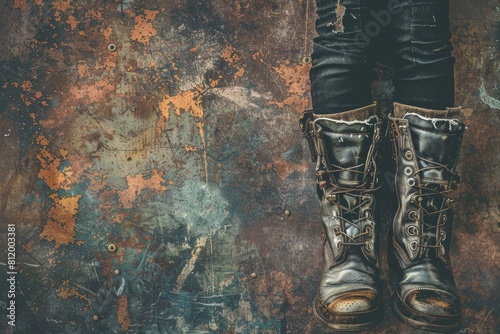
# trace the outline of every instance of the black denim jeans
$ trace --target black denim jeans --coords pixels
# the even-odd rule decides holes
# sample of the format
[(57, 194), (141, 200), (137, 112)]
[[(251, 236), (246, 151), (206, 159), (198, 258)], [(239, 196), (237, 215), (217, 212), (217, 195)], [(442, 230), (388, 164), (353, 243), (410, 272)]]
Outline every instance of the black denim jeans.
[(365, 106), (372, 103), (371, 84), (373, 74), (375, 49), (382, 34), (390, 39), (391, 51), (391, 63), (395, 70), (394, 84), (396, 102), (430, 109), (443, 109), (454, 105), (454, 77), (453, 72), (454, 60), (451, 54), (452, 49), (449, 27), (449, 0), (317, 0), (317, 15), (316, 28), (318, 35), (314, 40), (313, 64), (310, 74), (313, 108), (316, 113), (337, 113)]

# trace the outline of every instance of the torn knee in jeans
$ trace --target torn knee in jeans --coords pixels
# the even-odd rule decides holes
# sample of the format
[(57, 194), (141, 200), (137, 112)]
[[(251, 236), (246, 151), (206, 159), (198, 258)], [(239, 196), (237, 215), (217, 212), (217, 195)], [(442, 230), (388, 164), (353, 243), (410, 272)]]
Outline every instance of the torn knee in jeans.
[(326, 27), (334, 27), (333, 33), (334, 32), (339, 33), (343, 33), (345, 29), (344, 27), (343, 20), (346, 11), (346, 7), (340, 3), (340, 0), (338, 0), (337, 3), (335, 12), (336, 14), (336, 21), (334, 22), (329, 22)]

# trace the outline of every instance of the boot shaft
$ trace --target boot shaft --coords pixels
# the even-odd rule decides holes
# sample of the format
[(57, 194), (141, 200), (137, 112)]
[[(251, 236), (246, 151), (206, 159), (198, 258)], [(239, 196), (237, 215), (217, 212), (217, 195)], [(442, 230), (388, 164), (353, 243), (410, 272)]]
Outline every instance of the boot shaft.
[(380, 121), (376, 113), (376, 104), (366, 107), (338, 114), (327, 115), (303, 114), (301, 126), (304, 135), (308, 140), (311, 151), (312, 160), (316, 162), (316, 169), (318, 193), (321, 200), (322, 214), (322, 220), (326, 231), (325, 246), (325, 266), (330, 267), (345, 260), (348, 256), (363, 256), (373, 263), (377, 263), (375, 223), (373, 219), (373, 214), (375, 203), (373, 192), (378, 188), (377, 171), (375, 157), (380, 135)]
[(441, 111), (431, 110), (395, 104), (394, 117), (390, 117), (391, 135), (396, 163), (396, 190), (399, 207), (396, 213), (392, 229), (392, 245), (399, 267), (403, 269), (419, 261), (423, 258), (431, 258), (436, 259), (448, 267), (449, 263), (448, 252), (452, 226), (451, 210), (449, 206), (451, 200), (449, 196), (451, 191), (459, 186), (459, 178), (455, 170), (462, 141), (465, 127), (458, 119), (460, 112), (460, 108), (452, 108)]

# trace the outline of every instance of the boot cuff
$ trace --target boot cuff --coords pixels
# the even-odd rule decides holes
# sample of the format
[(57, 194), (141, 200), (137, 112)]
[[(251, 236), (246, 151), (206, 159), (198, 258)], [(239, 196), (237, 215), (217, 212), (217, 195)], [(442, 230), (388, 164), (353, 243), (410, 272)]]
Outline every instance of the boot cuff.
[(415, 113), (428, 118), (442, 118), (449, 119), (453, 118), (457, 119), (461, 119), (461, 107), (451, 107), (444, 110), (437, 110), (429, 109), (406, 105), (395, 102), (394, 105), (394, 118), (403, 118), (407, 114), (411, 113)]
[(372, 116), (377, 114), (377, 105), (375, 102), (372, 104), (364, 107), (343, 112), (339, 113), (331, 114), (314, 114), (314, 119), (322, 118), (326, 118), (334, 120), (346, 122), (360, 121), (364, 121)]

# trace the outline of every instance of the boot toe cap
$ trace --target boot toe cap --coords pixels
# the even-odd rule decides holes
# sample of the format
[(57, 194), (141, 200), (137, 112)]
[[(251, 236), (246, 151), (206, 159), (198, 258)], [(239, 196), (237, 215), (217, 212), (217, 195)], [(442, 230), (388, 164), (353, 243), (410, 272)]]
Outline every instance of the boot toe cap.
[(421, 290), (416, 290), (409, 293), (405, 300), (405, 304), (414, 311), (423, 314), (427, 314), (437, 316), (456, 316), (460, 314), (460, 302), (458, 298), (452, 294), (444, 291), (429, 289), (425, 289)]
[(379, 301), (374, 291), (366, 289), (367, 290), (361, 290), (350, 292), (345, 293), (339, 296), (329, 303), (328, 308), (331, 312), (341, 314), (347, 314), (369, 312), (377, 308)]

